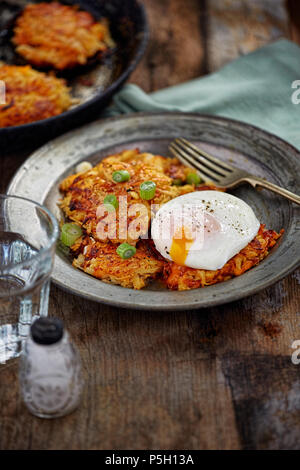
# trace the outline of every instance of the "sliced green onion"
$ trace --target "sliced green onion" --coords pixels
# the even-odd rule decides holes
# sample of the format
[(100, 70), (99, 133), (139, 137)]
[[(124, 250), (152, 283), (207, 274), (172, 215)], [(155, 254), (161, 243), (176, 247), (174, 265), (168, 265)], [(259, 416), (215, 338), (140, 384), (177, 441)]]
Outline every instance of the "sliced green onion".
[(59, 240), (57, 245), (60, 252), (61, 253), (66, 256), (70, 256), (70, 248), (63, 244), (61, 240)]
[(156, 191), (156, 184), (152, 181), (144, 181), (140, 186), (140, 197), (145, 200), (149, 200), (153, 199), (154, 196)]
[(113, 194), (109, 194), (111, 195), (107, 195), (104, 199), (104, 203), (105, 205), (108, 204), (112, 205), (116, 210), (118, 207), (119, 206), (117, 197)]
[(64, 245), (69, 247), (73, 245), (78, 238), (82, 235), (82, 230), (78, 225), (71, 223), (67, 223), (62, 226), (61, 233), (61, 240)]
[(193, 184), (198, 185), (202, 180), (200, 176), (196, 173), (190, 173), (187, 175), (186, 182), (189, 184)]
[(109, 213), (114, 212), (115, 212), (116, 209), (115, 208), (112, 204), (108, 203), (104, 204), (103, 204), (105, 208)]
[(118, 254), (122, 259), (126, 259), (130, 258), (135, 255), (136, 251), (136, 249), (135, 247), (130, 245), (127, 243), (123, 243), (119, 245), (116, 251)]
[(126, 170), (118, 170), (120, 171), (115, 171), (112, 176), (113, 181), (117, 183), (122, 182), (128, 181), (130, 178), (130, 173)]
[(173, 178), (172, 185), (177, 186), (181, 186), (183, 182), (180, 178), (175, 178), (174, 180)]

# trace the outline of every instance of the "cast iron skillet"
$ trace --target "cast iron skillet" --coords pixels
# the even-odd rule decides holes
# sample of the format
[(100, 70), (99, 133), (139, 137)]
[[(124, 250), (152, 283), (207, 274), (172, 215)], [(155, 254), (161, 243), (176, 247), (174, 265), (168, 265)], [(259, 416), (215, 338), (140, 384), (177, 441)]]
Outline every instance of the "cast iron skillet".
[[(81, 101), (67, 111), (57, 116), (28, 124), (0, 129), (0, 150), (7, 151), (22, 149), (27, 146), (36, 146), (68, 130), (95, 118), (107, 104), (112, 96), (125, 81), (136, 66), (144, 53), (149, 35), (148, 24), (143, 6), (136, 0), (59, 0), (65, 4), (76, 4), (84, 10), (88, 11), (97, 19), (104, 17), (109, 19), (111, 31), (117, 47), (108, 54), (101, 63), (91, 60), (86, 67), (78, 67), (70, 71), (57, 73), (57, 75), (66, 78), (72, 90), (72, 95)], [(46, 0), (6, 0), (0, 3), (0, 60), (12, 64), (25, 64), (24, 60), (16, 54), (11, 40), (14, 23), (17, 16), (27, 3), (39, 3)]]

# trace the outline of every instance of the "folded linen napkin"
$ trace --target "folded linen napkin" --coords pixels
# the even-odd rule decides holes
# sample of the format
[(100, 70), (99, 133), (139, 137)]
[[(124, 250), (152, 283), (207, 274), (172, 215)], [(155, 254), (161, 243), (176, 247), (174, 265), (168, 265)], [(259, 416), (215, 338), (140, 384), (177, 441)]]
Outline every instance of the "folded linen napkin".
[(195, 112), (222, 116), (246, 122), (255, 125), (281, 137), (300, 149), (300, 88), (292, 88), (292, 84), (298, 79), (300, 84), (300, 47), (290, 41), (283, 39), (239, 58), (225, 66), (220, 70), (210, 75), (148, 94), (137, 86), (132, 84), (126, 85), (115, 95), (112, 106), (105, 111), (105, 116), (109, 116), (144, 111), (172, 111)]

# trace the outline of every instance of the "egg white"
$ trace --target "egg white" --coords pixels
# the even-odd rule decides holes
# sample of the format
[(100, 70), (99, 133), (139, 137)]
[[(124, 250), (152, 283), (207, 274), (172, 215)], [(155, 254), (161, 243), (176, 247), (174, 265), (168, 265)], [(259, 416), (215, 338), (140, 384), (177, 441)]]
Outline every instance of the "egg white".
[[(168, 260), (172, 260), (170, 252), (173, 241), (174, 233), (183, 226), (196, 227), (194, 241), (191, 242), (184, 264), (186, 266), (197, 269), (214, 270), (221, 269), (231, 258), (242, 250), (255, 237), (259, 230), (260, 224), (251, 207), (241, 199), (227, 193), (209, 190), (190, 193), (180, 196), (163, 205), (156, 214), (152, 222), (151, 234), (157, 250)], [(210, 230), (204, 226), (209, 227), (209, 223), (213, 223), (214, 229)]]

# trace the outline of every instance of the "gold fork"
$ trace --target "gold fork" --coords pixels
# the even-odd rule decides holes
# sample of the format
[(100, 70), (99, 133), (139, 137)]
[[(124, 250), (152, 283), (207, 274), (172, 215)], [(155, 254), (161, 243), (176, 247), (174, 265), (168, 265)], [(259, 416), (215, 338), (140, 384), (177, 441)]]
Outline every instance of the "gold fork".
[(216, 186), (222, 188), (233, 188), (243, 183), (248, 183), (255, 188), (256, 187), (260, 187), (268, 189), (290, 200), (295, 203), (300, 205), (300, 196), (263, 179), (250, 174), (245, 171), (230, 165), (209, 154), (185, 139), (181, 138), (177, 138), (168, 146), (173, 155), (179, 159), (184, 165), (192, 167), (197, 170), (198, 173), (204, 181), (210, 180)]

